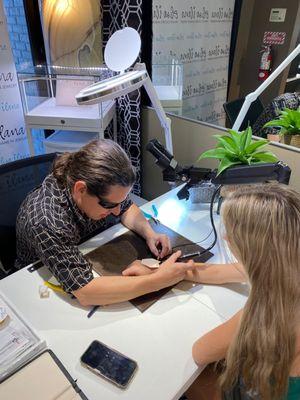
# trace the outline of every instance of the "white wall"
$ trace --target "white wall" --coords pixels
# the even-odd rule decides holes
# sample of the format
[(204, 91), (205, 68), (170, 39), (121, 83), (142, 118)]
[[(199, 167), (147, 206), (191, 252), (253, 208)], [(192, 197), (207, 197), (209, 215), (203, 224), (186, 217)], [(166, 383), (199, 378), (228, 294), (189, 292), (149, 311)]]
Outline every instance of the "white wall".
[[(234, 0), (184, 0), (153, 0), (153, 47), (152, 64), (165, 64), (175, 60), (182, 64), (183, 72), (183, 101), (182, 114), (183, 116), (224, 126), (225, 122), (224, 111), (222, 105), (226, 100), (229, 54), (234, 5)], [(167, 84), (159, 81), (159, 75), (166, 73), (166, 69), (153, 67), (153, 81), (157, 84)]]

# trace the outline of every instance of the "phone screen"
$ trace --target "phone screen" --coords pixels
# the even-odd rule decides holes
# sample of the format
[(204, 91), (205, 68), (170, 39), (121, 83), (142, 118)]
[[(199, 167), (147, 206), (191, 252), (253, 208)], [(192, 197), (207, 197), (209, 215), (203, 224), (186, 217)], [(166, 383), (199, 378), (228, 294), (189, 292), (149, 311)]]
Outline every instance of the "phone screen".
[(81, 362), (94, 370), (104, 377), (121, 387), (125, 388), (130, 381), (137, 367), (137, 363), (133, 360), (112, 349), (100, 342), (95, 340), (90, 345), (81, 358)]

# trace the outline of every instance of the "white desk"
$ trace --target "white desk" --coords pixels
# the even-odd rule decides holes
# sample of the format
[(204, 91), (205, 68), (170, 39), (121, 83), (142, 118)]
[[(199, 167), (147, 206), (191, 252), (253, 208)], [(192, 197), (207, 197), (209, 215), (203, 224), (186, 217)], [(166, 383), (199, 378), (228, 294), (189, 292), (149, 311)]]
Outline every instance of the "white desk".
[[(232, 315), (245, 304), (247, 292), (242, 285), (223, 287), (203, 285), (195, 286), (186, 291), (181, 290), (182, 284), (175, 288), (155, 304), (142, 314), (134, 307), (127, 302), (120, 304), (100, 308), (89, 320), (87, 316), (88, 309), (78, 305), (77, 301), (53, 292), (48, 299), (40, 299), (38, 289), (43, 280), (49, 278), (49, 273), (44, 267), (33, 273), (24, 269), (0, 281), (0, 289), (29, 321), (37, 331), (40, 336), (45, 338), (49, 346), (56, 354), (90, 400), (102, 399), (109, 400), (121, 399), (132, 400), (165, 400), (178, 399), (200, 372), (192, 360), (191, 349), (194, 341)], [(80, 365), (79, 358), (94, 338), (102, 341), (136, 360), (139, 367), (136, 375), (127, 390), (123, 391), (88, 371)], [(195, 241), (205, 237), (210, 230), (208, 206), (190, 205), (176, 199), (176, 189), (153, 201), (158, 209), (158, 217), (162, 223)], [(116, 225), (81, 246), (82, 252), (87, 252), (127, 230), (120, 225)], [(219, 261), (222, 256), (215, 245), (213, 261)], [(146, 211), (151, 211), (151, 202), (142, 207)], [(210, 238), (200, 244), (205, 247), (209, 244)]]

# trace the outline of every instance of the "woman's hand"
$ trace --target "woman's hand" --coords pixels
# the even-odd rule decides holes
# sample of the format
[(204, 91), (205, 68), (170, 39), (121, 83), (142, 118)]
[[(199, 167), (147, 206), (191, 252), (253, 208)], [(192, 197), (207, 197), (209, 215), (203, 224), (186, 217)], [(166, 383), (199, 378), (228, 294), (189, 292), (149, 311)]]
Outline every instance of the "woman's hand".
[(147, 275), (152, 273), (156, 270), (146, 267), (148, 266), (143, 265), (140, 260), (136, 260), (130, 264), (122, 273), (123, 276), (138, 276)]
[(181, 255), (181, 251), (177, 251), (177, 252), (171, 255), (167, 260), (163, 262), (157, 270), (156, 269), (155, 275), (158, 279), (166, 285), (173, 285), (185, 279), (187, 273), (195, 268), (193, 260), (189, 260), (188, 262), (176, 262)]
[(153, 231), (153, 232), (146, 237), (146, 242), (149, 248), (154, 255), (159, 259), (161, 259), (170, 254), (172, 249), (170, 241), (167, 235), (163, 234), (160, 234)]

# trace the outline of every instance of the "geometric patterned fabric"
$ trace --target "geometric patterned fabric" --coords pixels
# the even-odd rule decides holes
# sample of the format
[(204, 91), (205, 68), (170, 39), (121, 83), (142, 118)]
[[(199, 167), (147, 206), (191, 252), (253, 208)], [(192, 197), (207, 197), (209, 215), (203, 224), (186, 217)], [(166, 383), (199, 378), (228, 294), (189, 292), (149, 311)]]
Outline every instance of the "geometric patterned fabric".
[[(141, 98), (140, 89), (127, 95), (117, 99), (118, 133), (117, 141), (127, 153), (132, 163), (136, 170), (137, 178), (132, 191), (139, 196), (141, 189)], [(137, 30), (141, 36), (142, 32), (142, 0), (102, 0), (103, 14), (103, 47), (106, 44), (110, 36), (117, 30), (127, 27), (131, 27)], [(139, 56), (137, 62), (141, 61)]]
[(119, 217), (111, 214), (105, 218), (96, 221), (89, 218), (78, 208), (68, 188), (60, 186), (54, 176), (51, 174), (46, 177), (41, 186), (30, 193), (22, 204), (17, 217), (16, 231), (17, 241), (17, 258), (14, 266), (18, 269), (40, 259), (48, 268), (62, 286), (66, 292), (72, 292), (84, 286), (93, 279), (92, 269), (90, 264), (78, 249), (79, 244), (120, 221), (120, 217), (132, 204), (131, 200), (127, 199), (122, 202)]

